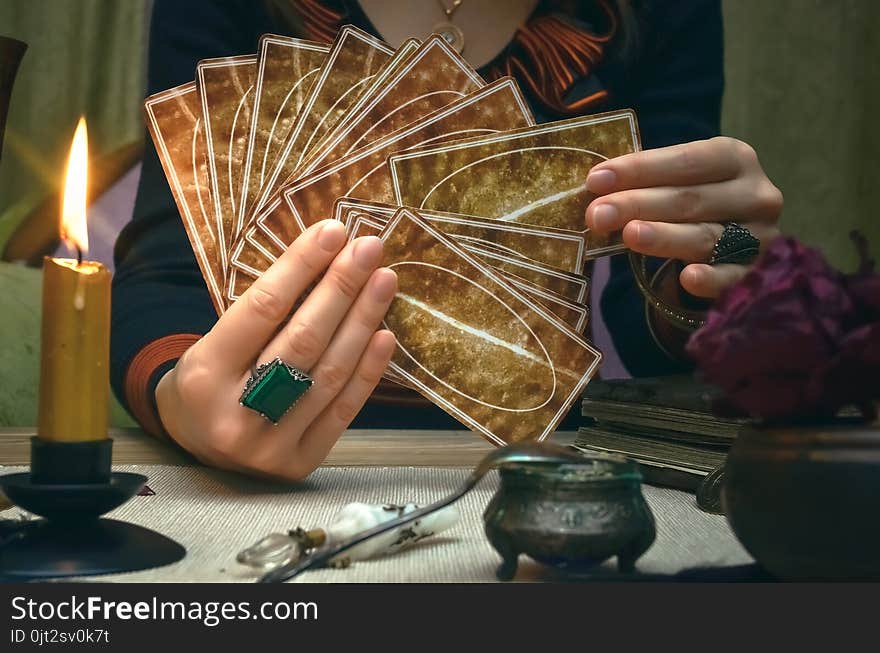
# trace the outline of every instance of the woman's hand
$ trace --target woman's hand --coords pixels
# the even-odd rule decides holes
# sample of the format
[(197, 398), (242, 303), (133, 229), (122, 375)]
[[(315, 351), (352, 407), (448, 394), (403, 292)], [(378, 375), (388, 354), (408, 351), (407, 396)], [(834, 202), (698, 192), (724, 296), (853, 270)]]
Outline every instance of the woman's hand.
[(722, 290), (745, 275), (747, 266), (725, 264), (707, 265), (726, 222), (739, 222), (766, 246), (778, 233), (777, 224), (783, 205), (782, 195), (766, 176), (753, 149), (743, 142), (727, 137), (716, 138), (626, 155), (596, 165), (587, 176), (587, 189), (599, 196), (586, 209), (586, 225), (601, 234), (623, 229), (623, 241), (630, 249), (643, 254), (666, 258), (674, 258), (689, 263), (681, 272), (680, 283), (692, 295), (708, 298), (717, 297)]
[[(393, 271), (379, 267), (382, 257), (382, 242), (376, 237), (358, 238), (346, 246), (344, 227), (339, 221), (327, 220), (308, 229), (220, 318), (213, 329), (187, 351), (174, 368), (163, 377), (156, 388), (157, 409), (167, 433), (199, 459), (211, 465), (290, 480), (301, 480), (319, 465), (364, 404), (386, 368), (396, 345), (392, 332), (377, 330), (397, 290), (397, 277)], [(253, 367), (277, 358), (311, 375), (314, 385), (275, 425), (238, 402)], [(288, 321), (288, 316), (296, 301), (326, 269), (324, 276)]]

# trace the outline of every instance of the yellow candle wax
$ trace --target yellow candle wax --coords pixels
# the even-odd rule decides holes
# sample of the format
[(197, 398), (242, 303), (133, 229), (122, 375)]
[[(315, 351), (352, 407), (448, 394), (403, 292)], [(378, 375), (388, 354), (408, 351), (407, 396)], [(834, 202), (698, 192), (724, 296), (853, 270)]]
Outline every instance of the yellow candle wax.
[[(55, 442), (80, 442), (107, 439), (109, 387), (110, 272), (97, 262), (47, 257), (44, 261), (41, 342), (41, 366), (38, 429), (39, 439)], [(81, 118), (74, 135), (68, 161), (60, 220), (61, 238), (81, 254), (88, 251), (88, 232), (86, 223), (88, 150), (88, 140), (85, 119)]]
[(38, 437), (50, 441), (77, 442), (107, 438), (109, 386), (110, 272), (99, 263), (46, 257), (44, 264), (42, 307), (40, 391), (39, 402)]

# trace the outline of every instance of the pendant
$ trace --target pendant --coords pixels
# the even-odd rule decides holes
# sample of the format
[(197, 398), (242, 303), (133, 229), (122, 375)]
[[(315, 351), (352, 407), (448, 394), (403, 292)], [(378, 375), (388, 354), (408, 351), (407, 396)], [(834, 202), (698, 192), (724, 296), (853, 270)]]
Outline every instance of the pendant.
[(465, 45), (464, 33), (459, 27), (449, 22), (441, 22), (434, 26), (433, 32), (439, 35), (451, 46), (459, 53), (463, 52)]
[[(345, 505), (326, 528), (306, 530), (299, 527), (286, 533), (271, 533), (237, 554), (237, 561), (258, 570), (266, 571), (298, 562), (311, 554), (320, 547), (332, 546), (387, 521), (417, 510), (420, 506), (410, 503), (403, 505), (386, 504), (374, 505), (355, 502)], [(398, 527), (380, 536), (355, 546), (340, 557), (333, 558), (328, 564), (332, 567), (347, 567), (355, 560), (362, 560), (399, 551), (426, 538), (446, 530), (458, 522), (460, 515), (457, 507), (453, 505), (426, 516), (410, 525)]]

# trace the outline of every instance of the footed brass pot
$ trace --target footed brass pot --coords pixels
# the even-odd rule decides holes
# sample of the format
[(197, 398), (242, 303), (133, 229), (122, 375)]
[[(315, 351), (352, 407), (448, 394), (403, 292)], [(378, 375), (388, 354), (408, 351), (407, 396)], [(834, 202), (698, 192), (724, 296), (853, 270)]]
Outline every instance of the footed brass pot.
[(876, 426), (857, 421), (837, 421), (830, 424), (771, 428), (749, 427), (741, 432), (730, 451), (726, 465), (723, 506), (733, 531), (750, 554), (773, 575), (787, 580), (880, 580), (880, 431)]
[(565, 464), (525, 463), (510, 465), (499, 469), (501, 485), (484, 513), (485, 530), (490, 542), (504, 560), (496, 573), (500, 580), (509, 580), (515, 576), (519, 554), (524, 553), (535, 560), (555, 567), (582, 570), (599, 564), (616, 555), (620, 572), (632, 572), (637, 559), (650, 547), (655, 537), (654, 519), (641, 491), (641, 477), (635, 464), (623, 458), (585, 455), (583, 463)]

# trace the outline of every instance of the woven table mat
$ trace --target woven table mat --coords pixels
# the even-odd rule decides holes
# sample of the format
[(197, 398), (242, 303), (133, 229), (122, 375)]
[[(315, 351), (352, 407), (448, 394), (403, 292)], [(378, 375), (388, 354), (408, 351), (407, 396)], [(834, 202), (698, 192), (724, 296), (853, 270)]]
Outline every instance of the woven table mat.
[[(137, 496), (108, 516), (152, 528), (182, 543), (189, 553), (181, 562), (163, 568), (96, 578), (103, 581), (159, 582), (248, 582), (256, 576), (234, 560), (237, 552), (268, 532), (325, 524), (344, 504), (354, 501), (373, 503), (429, 503), (455, 489), (469, 472), (464, 469), (420, 467), (322, 467), (300, 485), (280, 486), (201, 467), (158, 465), (120, 465), (116, 469), (144, 474), (155, 496)], [(393, 556), (354, 563), (350, 568), (320, 570), (303, 574), (295, 582), (493, 582), (500, 559), (483, 535), (482, 512), (498, 485), (494, 474), (458, 503), (463, 518), (453, 529)], [(638, 563), (640, 572), (675, 573), (683, 568), (748, 564), (752, 560), (738, 543), (723, 517), (700, 512), (692, 494), (644, 485), (644, 492), (657, 521), (657, 541)], [(517, 581), (561, 580), (561, 575), (521, 556)], [(19, 511), (15, 508), (0, 512), (0, 517), (12, 518)], [(0, 467), (0, 473), (25, 470), (15, 467)]]

